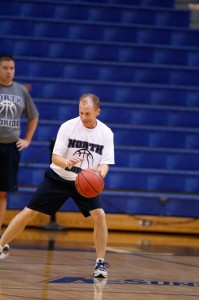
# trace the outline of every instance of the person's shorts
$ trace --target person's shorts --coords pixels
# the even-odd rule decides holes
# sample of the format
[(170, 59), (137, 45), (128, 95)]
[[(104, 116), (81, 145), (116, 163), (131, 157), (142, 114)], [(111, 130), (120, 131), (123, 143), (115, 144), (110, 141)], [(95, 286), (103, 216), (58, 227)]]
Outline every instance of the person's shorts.
[(18, 170), (20, 158), (20, 153), (16, 146), (16, 143), (14, 143), (8, 144), (0, 143), (0, 191), (11, 192), (16, 191), (17, 189), (17, 180)]
[(83, 215), (86, 217), (90, 216), (90, 211), (99, 208), (103, 208), (101, 196), (99, 195), (93, 198), (86, 198), (80, 195), (77, 191), (75, 187), (75, 181), (68, 181), (63, 179), (59, 176), (50, 168), (45, 172), (44, 180), (43, 181), (34, 194), (32, 198), (28, 204), (27, 207), (33, 210), (50, 215), (55, 214), (66, 201), (68, 198), (72, 198)]

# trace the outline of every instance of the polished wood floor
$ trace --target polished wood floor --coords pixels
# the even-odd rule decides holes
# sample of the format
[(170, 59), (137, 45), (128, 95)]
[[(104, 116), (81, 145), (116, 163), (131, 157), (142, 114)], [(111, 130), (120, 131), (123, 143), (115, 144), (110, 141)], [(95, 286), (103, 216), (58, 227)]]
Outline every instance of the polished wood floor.
[(92, 238), (92, 230), (63, 230), (55, 231), (33, 228), (27, 228), (17, 239), (12, 242), (8, 257), (0, 262), (0, 300), (34, 299), (51, 300), (68, 300), (72, 299), (83, 300), (163, 300), (199, 300), (199, 240), (197, 235), (175, 235), (110, 231), (106, 259), (110, 266), (108, 270), (109, 276), (107, 280), (94, 280), (92, 276), (95, 259), (95, 253)]

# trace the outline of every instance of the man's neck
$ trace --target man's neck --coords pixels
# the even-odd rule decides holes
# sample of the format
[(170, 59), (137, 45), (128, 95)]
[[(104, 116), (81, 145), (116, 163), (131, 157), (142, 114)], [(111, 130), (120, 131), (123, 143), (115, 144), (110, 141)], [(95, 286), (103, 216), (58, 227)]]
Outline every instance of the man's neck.
[(0, 80), (0, 85), (7, 86), (11, 86), (13, 82), (14, 81), (6, 82)]

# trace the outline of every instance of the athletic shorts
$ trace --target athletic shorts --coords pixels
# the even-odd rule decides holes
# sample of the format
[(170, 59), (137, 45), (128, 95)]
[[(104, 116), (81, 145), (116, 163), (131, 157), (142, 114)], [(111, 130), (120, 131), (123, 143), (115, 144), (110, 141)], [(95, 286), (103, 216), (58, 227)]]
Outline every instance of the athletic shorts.
[(0, 143), (0, 191), (11, 192), (16, 191), (17, 189), (17, 180), (18, 170), (20, 158), (20, 153), (16, 146), (16, 143), (14, 143), (8, 144)]
[(46, 214), (51, 215), (55, 214), (66, 201), (68, 198), (72, 198), (83, 215), (86, 217), (90, 216), (90, 211), (98, 208), (102, 208), (102, 200), (100, 195), (92, 198), (87, 198), (80, 195), (77, 191), (75, 187), (75, 181), (68, 181), (62, 178), (58, 175), (50, 168), (45, 172), (43, 181), (34, 194), (27, 207), (33, 210)]

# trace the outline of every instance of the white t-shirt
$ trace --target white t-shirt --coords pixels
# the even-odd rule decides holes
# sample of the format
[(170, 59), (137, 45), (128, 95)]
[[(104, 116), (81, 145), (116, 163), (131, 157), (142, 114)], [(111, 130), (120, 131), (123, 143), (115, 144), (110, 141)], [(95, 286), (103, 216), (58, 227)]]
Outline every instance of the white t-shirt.
[(58, 166), (52, 163), (50, 166), (59, 176), (67, 180), (74, 180), (79, 172), (83, 169), (91, 168), (96, 169), (99, 164), (114, 164), (114, 144), (113, 140), (114, 138), (113, 133), (110, 128), (103, 123), (97, 119), (97, 126), (92, 129), (86, 128), (82, 123), (80, 117), (77, 117), (68, 121), (67, 121), (60, 126), (54, 146), (53, 153), (54, 154), (60, 155), (69, 160), (73, 156), (78, 156), (85, 159), (83, 162), (80, 162), (69, 170), (65, 170)]

